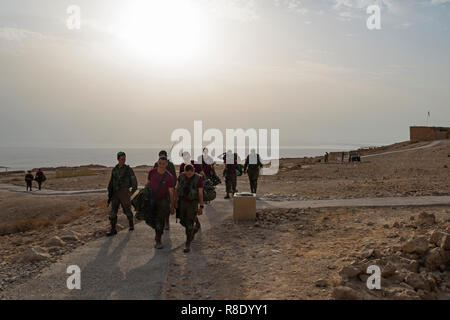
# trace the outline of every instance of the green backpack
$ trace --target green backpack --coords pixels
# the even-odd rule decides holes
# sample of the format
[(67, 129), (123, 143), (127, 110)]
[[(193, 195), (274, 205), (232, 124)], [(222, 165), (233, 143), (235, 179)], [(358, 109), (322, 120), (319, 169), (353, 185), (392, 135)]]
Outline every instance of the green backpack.
[[(193, 177), (193, 179), (190, 184), (190, 190), (186, 190), (187, 192), (183, 189), (185, 189), (186, 177), (184, 173), (180, 175), (180, 181), (177, 187), (177, 192), (180, 197), (185, 197), (191, 200), (198, 200), (198, 188), (196, 187), (201, 176), (196, 173)], [(214, 200), (216, 197), (215, 187), (210, 179), (205, 179), (203, 185), (203, 200), (206, 202)]]

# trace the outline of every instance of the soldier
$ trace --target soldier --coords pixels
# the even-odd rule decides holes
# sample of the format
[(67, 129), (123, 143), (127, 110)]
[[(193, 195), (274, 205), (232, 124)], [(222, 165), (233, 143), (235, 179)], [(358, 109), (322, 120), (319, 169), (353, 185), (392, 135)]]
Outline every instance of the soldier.
[(150, 225), (155, 231), (155, 248), (159, 249), (163, 248), (161, 241), (164, 229), (165, 217), (169, 214), (174, 215), (174, 189), (175, 183), (174, 178), (171, 173), (167, 169), (168, 161), (167, 157), (160, 157), (157, 168), (151, 170), (148, 175), (148, 184), (150, 188), (155, 194), (155, 205), (153, 211)]
[(203, 167), (201, 163), (201, 160), (199, 163), (195, 163), (194, 160), (191, 160), (191, 156), (189, 152), (185, 151), (182, 156), (183, 156), (183, 161), (184, 161), (180, 166), (179, 171), (180, 169), (180, 176), (184, 171), (185, 167), (187, 164), (191, 164), (194, 166), (195, 172), (204, 176)]
[(260, 155), (255, 153), (257, 152), (253, 149), (252, 149), (250, 154), (247, 156), (244, 167), (244, 173), (248, 173), (248, 176), (250, 184), (251, 192), (256, 194), (257, 188), (257, 183), (259, 176), (260, 170), (263, 166), (263, 165), (260, 159)]
[(133, 214), (131, 210), (131, 197), (137, 189), (137, 180), (132, 168), (125, 164), (126, 160), (126, 154), (120, 151), (117, 155), (118, 163), (112, 171), (111, 178), (108, 187), (108, 204), (112, 203), (109, 217), (111, 225), (111, 229), (107, 236), (112, 236), (117, 234), (116, 226), (117, 222), (117, 214), (120, 206), (122, 206), (123, 211), (127, 217), (129, 222), (129, 231), (133, 231), (134, 227)]
[(209, 155), (208, 154), (208, 150), (209, 149), (205, 148), (203, 149), (203, 153), (202, 155), (198, 157), (198, 163), (201, 163), (202, 167), (202, 170), (206, 179), (210, 179), (212, 174), (214, 174), (214, 167), (215, 163), (213, 158)]
[(224, 162), (226, 168), (225, 171), (226, 193), (225, 199), (230, 199), (230, 195), (228, 194), (232, 193), (233, 195), (237, 192), (236, 188), (237, 180), (236, 169), (238, 162), (238, 155), (230, 150), (229, 150), (221, 156)]
[(175, 194), (175, 200), (176, 206), (179, 206), (180, 218), (180, 223), (186, 228), (186, 242), (184, 252), (186, 253), (190, 252), (190, 246), (197, 229), (194, 224), (197, 219), (197, 214), (202, 216), (204, 207), (203, 198), (203, 180), (202, 176), (195, 172), (194, 166), (188, 163), (185, 167), (185, 171), (180, 175)]
[(342, 152), (341, 157), (341, 163), (345, 162), (344, 161), (345, 154), (346, 153)]
[(44, 174), (41, 169), (38, 169), (37, 174), (36, 172), (35, 180), (37, 181), (38, 185), (38, 189), (41, 190), (41, 186), (42, 184), (46, 179), (45, 175)]
[[(177, 176), (175, 167), (173, 163), (169, 160), (168, 162), (167, 169), (172, 175), (175, 182), (175, 184), (177, 180)], [(165, 230), (170, 230), (170, 218), (169, 220), (170, 214), (168, 214), (165, 219)], [(163, 150), (159, 152), (159, 158), (162, 157), (166, 157), (167, 159), (167, 152), (164, 150)], [(158, 163), (157, 161), (154, 165), (154, 169), (158, 167)]]
[(27, 187), (26, 187), (27, 189), (26, 190), (32, 191), (32, 182), (34, 178), (32, 172), (29, 170), (25, 176), (25, 180)]

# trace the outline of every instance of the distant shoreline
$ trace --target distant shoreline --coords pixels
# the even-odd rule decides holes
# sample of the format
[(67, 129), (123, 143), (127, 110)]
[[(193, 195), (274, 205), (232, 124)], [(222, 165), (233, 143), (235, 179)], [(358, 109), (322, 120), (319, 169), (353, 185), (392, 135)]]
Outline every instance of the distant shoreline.
[[(38, 168), (45, 170), (52, 170), (68, 168), (80, 168), (84, 167), (101, 169), (102, 168), (112, 168), (115, 164), (115, 156), (116, 148), (50, 148), (46, 149), (14, 147), (0, 147), (4, 151), (0, 160), (0, 167), (9, 167), (7, 172), (18, 171), (34, 170)], [(387, 146), (362, 147), (347, 145), (334, 145), (336, 146), (298, 147), (298, 148), (289, 146), (280, 148), (280, 155), (279, 159), (288, 159), (317, 158), (323, 156), (327, 151), (331, 154), (338, 152), (346, 152), (363, 148), (382, 148)], [(157, 153), (162, 148), (156, 148), (124, 148), (128, 156), (128, 164), (134, 168), (139, 167), (150, 167), (157, 159)], [(5, 172), (6, 168), (2, 168), (0, 172)], [(265, 159), (270, 161), (270, 157)], [(86, 160), (89, 156), (90, 160)]]

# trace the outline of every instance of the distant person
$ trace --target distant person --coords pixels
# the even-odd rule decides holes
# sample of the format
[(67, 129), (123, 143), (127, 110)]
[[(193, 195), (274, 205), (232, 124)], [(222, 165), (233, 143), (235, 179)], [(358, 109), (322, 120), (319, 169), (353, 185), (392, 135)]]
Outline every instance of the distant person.
[[(169, 171), (171, 173), (176, 185), (177, 177), (175, 166), (170, 160), (168, 160), (167, 171)], [(170, 214), (168, 214), (165, 219), (165, 230), (170, 230)], [(164, 150), (163, 150), (159, 152), (159, 158), (164, 157), (168, 158), (168, 155), (166, 151)], [(154, 168), (157, 168), (158, 166), (158, 161), (154, 164)]]
[(28, 170), (26, 175), (25, 176), (26, 187), (26, 191), (32, 191), (32, 182), (34, 179), (34, 175), (33, 177), (32, 171)]
[(116, 226), (117, 222), (117, 217), (119, 206), (122, 206), (123, 212), (127, 216), (129, 223), (129, 231), (134, 231), (134, 219), (131, 207), (131, 197), (137, 190), (138, 186), (136, 177), (132, 168), (125, 164), (126, 160), (126, 154), (123, 152), (118, 152), (117, 157), (118, 163), (112, 171), (108, 187), (108, 205), (112, 202), (109, 219), (111, 225), (111, 229), (107, 236), (112, 236), (117, 234)]
[(158, 161), (158, 166), (150, 171), (148, 175), (148, 185), (155, 195), (155, 207), (153, 208), (150, 225), (155, 231), (155, 249), (162, 249), (163, 247), (161, 240), (164, 231), (165, 219), (168, 214), (174, 215), (174, 191), (175, 183), (174, 178), (171, 173), (167, 169), (168, 161), (168, 157), (160, 157)]
[(329, 157), (329, 153), (327, 152), (325, 153), (324, 162), (327, 163), (328, 163)]
[(247, 173), (248, 175), (249, 180), (250, 184), (251, 192), (256, 194), (257, 190), (257, 182), (259, 177), (260, 171), (260, 170), (263, 166), (263, 165), (260, 159), (260, 155), (256, 153), (257, 152), (253, 149), (252, 149), (250, 154), (247, 156), (244, 167), (244, 174)]
[(38, 185), (38, 189), (41, 190), (41, 186), (44, 181), (46, 180), (46, 176), (44, 174), (41, 169), (38, 169), (38, 170), (35, 177), (35, 181), (37, 181)]
[(341, 157), (341, 163), (343, 163), (344, 162), (345, 152), (342, 152)]
[(232, 152), (233, 151), (229, 150), (226, 153), (222, 154), (221, 158), (223, 159), (225, 166), (225, 176), (226, 190), (226, 194), (225, 199), (230, 199), (230, 193), (234, 195), (237, 191), (236, 187), (237, 183), (237, 177), (236, 170), (239, 158), (237, 154)]
[(184, 252), (186, 253), (190, 252), (190, 246), (195, 234), (199, 230), (194, 226), (194, 222), (198, 219), (197, 215), (202, 215), (204, 206), (203, 199), (203, 180), (202, 176), (195, 172), (195, 170), (192, 164), (188, 164), (185, 166), (185, 170), (179, 177), (179, 179), (175, 193), (175, 203), (178, 208), (179, 212), (180, 223), (186, 229), (186, 242)]

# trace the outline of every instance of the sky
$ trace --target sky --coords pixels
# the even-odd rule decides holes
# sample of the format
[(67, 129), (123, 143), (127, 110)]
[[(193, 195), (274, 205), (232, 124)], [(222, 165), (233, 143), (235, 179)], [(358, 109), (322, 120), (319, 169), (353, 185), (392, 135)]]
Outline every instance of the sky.
[[(376, 145), (408, 140), (410, 125), (450, 126), (450, 0), (132, 0), (128, 1), (108, 0), (2, 0), (0, 8), (0, 146), (76, 147), (153, 146), (170, 145), (170, 134), (177, 128), (193, 129), (195, 120), (202, 120), (204, 129), (279, 129), (281, 146), (301, 146), (343, 144)], [(370, 15), (366, 11), (371, 4), (381, 7), (381, 30), (369, 30), (366, 22)], [(72, 19), (74, 11), (67, 10), (73, 4), (80, 9), (80, 29), (68, 28), (68, 19)]]

